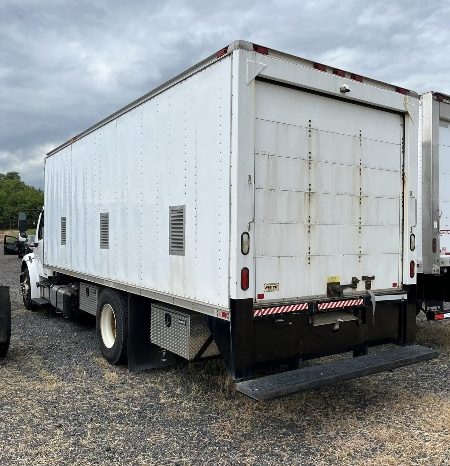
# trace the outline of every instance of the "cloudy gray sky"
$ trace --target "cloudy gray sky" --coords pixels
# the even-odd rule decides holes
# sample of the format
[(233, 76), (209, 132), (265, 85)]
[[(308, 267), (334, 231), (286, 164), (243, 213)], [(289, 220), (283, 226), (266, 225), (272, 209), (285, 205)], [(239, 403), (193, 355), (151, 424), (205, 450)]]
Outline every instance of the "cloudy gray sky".
[(158, 0), (0, 0), (0, 172), (17, 170), (28, 183), (43, 187), (43, 159), (45, 152), (199, 60), (237, 39), (243, 39), (349, 70), (421, 92), (432, 90), (450, 93), (450, 1), (384, 0), (301, 0), (252, 1)]

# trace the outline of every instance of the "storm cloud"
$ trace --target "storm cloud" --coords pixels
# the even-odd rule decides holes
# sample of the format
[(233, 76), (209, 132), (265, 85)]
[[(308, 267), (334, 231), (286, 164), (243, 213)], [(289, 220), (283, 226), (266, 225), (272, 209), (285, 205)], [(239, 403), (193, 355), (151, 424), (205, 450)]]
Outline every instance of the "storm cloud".
[(450, 1), (431, 1), (401, 0), (397, 1), (327, 0), (228, 1), (224, 2), (170, 0), (166, 1), (30, 0), (0, 0), (0, 172), (18, 170), (26, 181), (36, 186), (43, 186), (43, 158), (47, 151), (196, 62), (237, 39), (243, 39), (402, 86), (421, 93), (430, 89), (450, 94)]

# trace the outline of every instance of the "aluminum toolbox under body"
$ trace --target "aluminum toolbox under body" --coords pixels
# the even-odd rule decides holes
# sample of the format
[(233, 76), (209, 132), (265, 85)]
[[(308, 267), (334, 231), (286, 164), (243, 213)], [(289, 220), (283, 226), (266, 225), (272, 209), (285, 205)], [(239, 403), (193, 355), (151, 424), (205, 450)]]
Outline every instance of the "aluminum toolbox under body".
[(80, 300), (79, 304), (80, 310), (82, 310), (93, 315), (96, 315), (98, 303), (98, 288), (94, 285), (81, 282), (80, 285), (80, 289), (79, 298)]
[(153, 304), (151, 308), (151, 321), (150, 338), (153, 343), (186, 359), (191, 360), (201, 357), (203, 358), (218, 355), (219, 352), (215, 343), (211, 338), (211, 334), (204, 315), (184, 310), (182, 311), (165, 306)]

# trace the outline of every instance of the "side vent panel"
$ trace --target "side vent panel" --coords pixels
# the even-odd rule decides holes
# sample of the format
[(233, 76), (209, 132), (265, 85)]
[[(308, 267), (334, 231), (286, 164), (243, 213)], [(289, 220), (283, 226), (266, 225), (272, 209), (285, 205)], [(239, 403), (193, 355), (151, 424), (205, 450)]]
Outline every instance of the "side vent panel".
[(100, 213), (100, 248), (103, 249), (109, 249), (109, 213)]
[(66, 217), (61, 217), (61, 245), (66, 245), (67, 235), (66, 221)]
[(181, 206), (169, 206), (169, 255), (185, 255), (185, 205)]

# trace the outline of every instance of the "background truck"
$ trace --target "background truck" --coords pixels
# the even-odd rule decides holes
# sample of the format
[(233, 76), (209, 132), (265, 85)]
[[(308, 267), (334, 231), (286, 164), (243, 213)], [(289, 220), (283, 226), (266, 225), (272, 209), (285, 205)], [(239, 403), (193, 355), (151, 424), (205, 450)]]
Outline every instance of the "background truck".
[[(45, 160), (45, 209), (40, 216), (34, 253), (25, 257), (20, 278), (26, 308), (50, 304), (70, 319), (82, 311), (96, 315), (100, 351), (113, 364), (127, 361), (132, 370), (170, 365), (177, 356), (190, 360), (221, 354), (230, 376), (239, 382), (238, 389), (256, 398), (269, 398), (334, 380), (366, 374), (434, 357), (436, 352), (415, 345), (368, 355), (368, 346), (389, 342), (407, 346), (415, 343), (415, 306), (407, 306), (407, 290), (416, 285), (416, 252), (412, 240), (416, 232), (418, 96), (410, 91), (244, 41), (237, 41), (51, 151)], [(362, 356), (313, 374), (301, 369), (250, 381), (258, 368), (283, 364), (294, 370), (303, 359), (350, 351)]]
[(419, 252), (417, 292), (418, 311), (423, 310), (429, 320), (442, 320), (450, 317), (450, 183), (450, 96), (435, 92), (429, 92), (421, 96), (420, 114), (421, 118), (421, 129), (419, 166), (422, 174), (419, 178), (419, 204), (421, 211), (419, 217), (419, 233), (422, 239), (418, 242)]
[(11, 304), (10, 300), (9, 287), (5, 286), (0, 283), (0, 358), (5, 357), (9, 348), (10, 343), (11, 331)]

